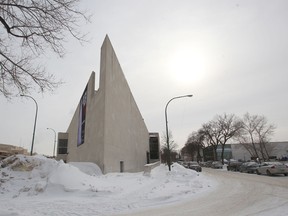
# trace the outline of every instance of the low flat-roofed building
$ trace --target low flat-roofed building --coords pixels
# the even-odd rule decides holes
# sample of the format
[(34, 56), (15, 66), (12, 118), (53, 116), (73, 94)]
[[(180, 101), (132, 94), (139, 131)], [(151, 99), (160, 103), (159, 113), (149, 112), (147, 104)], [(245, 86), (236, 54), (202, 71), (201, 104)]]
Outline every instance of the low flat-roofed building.
[[(282, 142), (270, 142), (266, 144), (265, 144), (268, 154), (271, 159), (277, 159), (288, 158), (288, 141), (284, 141)], [(231, 144), (232, 154), (233, 159), (246, 161), (249, 160), (254, 159), (255, 155), (251, 155), (251, 151), (253, 154), (253, 150), (250, 143), (250, 147), (249, 146), (249, 144)], [(260, 158), (261, 160), (261, 154), (259, 144), (255, 144)], [(248, 145), (248, 146), (244, 146), (247, 145)]]
[(0, 160), (5, 159), (7, 157), (12, 156), (10, 155), (21, 154), (28, 155), (28, 153), (27, 149), (25, 149), (21, 147), (5, 144), (0, 144)]
[[(255, 147), (260, 161), (261, 160), (274, 160), (288, 160), (288, 141), (284, 141), (282, 142), (270, 142), (265, 144), (265, 150), (263, 146), (262, 145), (262, 150), (259, 144), (255, 144)], [(224, 159), (228, 160), (233, 159), (239, 161), (245, 161), (256, 160), (256, 154), (254, 148), (251, 143), (241, 144), (237, 143), (234, 144), (226, 144), (224, 150)], [(209, 146), (204, 149), (204, 159), (205, 161), (214, 160), (213, 150), (212, 146)], [(215, 159), (221, 161), (222, 148), (221, 144), (220, 146), (219, 144), (216, 151), (217, 155), (217, 159)], [(265, 156), (265, 158), (262, 157)]]

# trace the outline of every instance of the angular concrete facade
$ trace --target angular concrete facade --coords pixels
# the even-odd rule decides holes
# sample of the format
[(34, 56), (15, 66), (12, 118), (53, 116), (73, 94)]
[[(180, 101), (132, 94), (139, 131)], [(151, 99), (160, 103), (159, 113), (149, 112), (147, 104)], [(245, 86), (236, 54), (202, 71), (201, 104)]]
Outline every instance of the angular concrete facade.
[[(68, 136), (67, 155), (66, 162), (94, 162), (102, 169), (103, 173), (114, 172), (135, 172), (142, 171), (147, 161), (147, 155), (149, 155), (149, 133), (139, 110), (131, 92), (108, 36), (107, 35), (101, 48), (100, 80), (99, 89), (95, 92), (95, 73), (93, 72), (90, 78), (67, 131)], [(58, 159), (62, 155), (57, 154)]]

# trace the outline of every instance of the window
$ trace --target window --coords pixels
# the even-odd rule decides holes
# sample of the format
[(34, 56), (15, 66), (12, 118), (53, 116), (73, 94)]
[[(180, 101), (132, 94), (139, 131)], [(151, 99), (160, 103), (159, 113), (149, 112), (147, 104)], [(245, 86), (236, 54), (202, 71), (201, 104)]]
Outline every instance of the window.
[(150, 137), (150, 157), (152, 160), (155, 159), (159, 159), (159, 141), (158, 137)]
[(68, 139), (59, 139), (58, 142), (58, 154), (66, 154), (68, 153), (67, 148), (68, 150), (67, 146), (68, 148)]

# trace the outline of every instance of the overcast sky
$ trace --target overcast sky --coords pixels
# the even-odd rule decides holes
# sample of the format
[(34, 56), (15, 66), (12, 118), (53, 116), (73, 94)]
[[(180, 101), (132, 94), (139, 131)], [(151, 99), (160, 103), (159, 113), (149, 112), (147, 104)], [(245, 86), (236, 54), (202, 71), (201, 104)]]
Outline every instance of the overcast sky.
[[(90, 42), (82, 46), (77, 41), (68, 39), (66, 56), (61, 59), (47, 53), (45, 63), (49, 72), (53, 73), (65, 83), (52, 94), (39, 94), (35, 92), (32, 96), (37, 100), (39, 107), (34, 149), (37, 153), (53, 155), (54, 133), (46, 128), (52, 128), (57, 132), (66, 132), (84, 89), (92, 71), (99, 75), (100, 61), (100, 49), (106, 34), (108, 34), (131, 90), (149, 131), (163, 133), (165, 129), (164, 109), (167, 102), (175, 96), (193, 94), (193, 98), (184, 98), (172, 101), (168, 107), (169, 128), (172, 132), (174, 140), (181, 149), (190, 133), (199, 129), (203, 123), (213, 119), (216, 114), (234, 114), (241, 117), (247, 112), (251, 114), (264, 115), (269, 121), (277, 126), (272, 141), (288, 141), (288, 39), (288, 0), (269, 1), (261, 0), (246, 1), (220, 0), (216, 1), (194, 0), (116, 0), (95, 1), (83, 0), (80, 7), (93, 13), (92, 22), (82, 27), (83, 32), (89, 32)], [(0, 100), (0, 143), (26, 147), (30, 152), (35, 112), (35, 103), (29, 98), (18, 98), (8, 101), (1, 95)]]

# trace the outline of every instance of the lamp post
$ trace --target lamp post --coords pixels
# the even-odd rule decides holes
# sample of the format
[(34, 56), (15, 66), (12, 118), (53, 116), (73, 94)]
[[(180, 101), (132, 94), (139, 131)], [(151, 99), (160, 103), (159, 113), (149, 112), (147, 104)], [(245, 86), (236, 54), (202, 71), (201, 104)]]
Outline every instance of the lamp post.
[(54, 133), (54, 143), (53, 154), (53, 158), (55, 158), (55, 154), (56, 140), (56, 131), (55, 130), (51, 128), (47, 128), (47, 130), (52, 130)]
[(24, 97), (28, 97), (32, 99), (35, 103), (36, 107), (35, 119), (34, 124), (33, 134), (32, 138), (32, 142), (30, 154), (32, 157), (33, 151), (34, 141), (35, 135), (36, 125), (37, 119), (38, 109), (38, 105), (36, 101), (32, 96), (21, 94), (20, 96)]
[(166, 141), (168, 153), (168, 157), (167, 161), (168, 163), (169, 171), (171, 171), (171, 158), (170, 151), (169, 136), (168, 125), (167, 112), (167, 108), (169, 104), (172, 100), (186, 97), (191, 97), (194, 95), (184, 95), (182, 96), (178, 96), (173, 98), (169, 100), (165, 107), (165, 115), (166, 131)]

